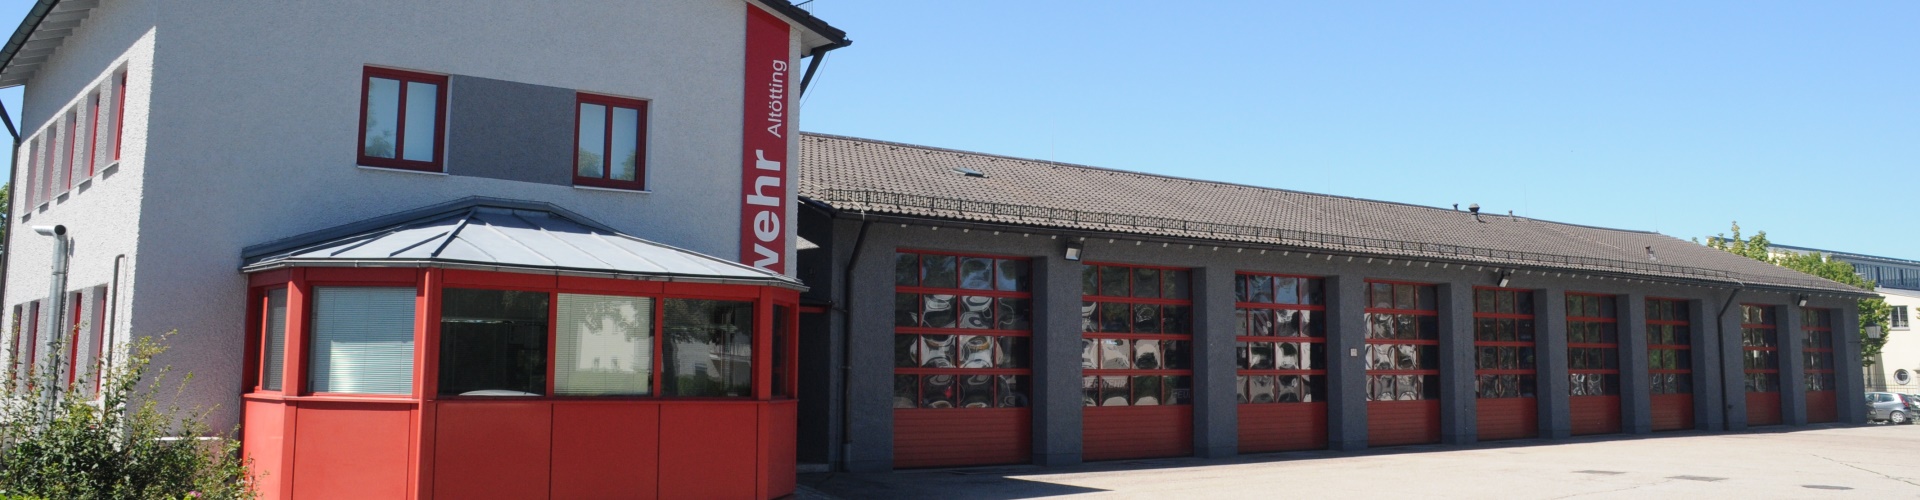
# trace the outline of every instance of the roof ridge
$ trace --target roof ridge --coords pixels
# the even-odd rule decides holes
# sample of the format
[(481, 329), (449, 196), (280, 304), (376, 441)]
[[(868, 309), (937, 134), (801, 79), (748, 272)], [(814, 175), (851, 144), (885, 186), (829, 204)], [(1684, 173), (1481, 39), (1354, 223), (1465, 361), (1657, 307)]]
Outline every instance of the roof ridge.
[[(1410, 203), (1314, 192), (1205, 179), (1201, 179), (1096, 166), (1051, 160), (1045, 160), (990, 153), (841, 135), (801, 131), (802, 140), (809, 137), (861, 142), (942, 152), (996, 158), (1062, 167), (1077, 168), (1166, 180), (1184, 181), (1194, 183), (1305, 195), (1406, 207), (1465, 215), (1470, 213), (1457, 210)], [(1655, 231), (1614, 228), (1565, 222), (1514, 215), (1512, 217), (1529, 221), (1590, 229), (1640, 234), (1663, 234)], [(1499, 216), (1496, 214), (1480, 214), (1487, 217)]]

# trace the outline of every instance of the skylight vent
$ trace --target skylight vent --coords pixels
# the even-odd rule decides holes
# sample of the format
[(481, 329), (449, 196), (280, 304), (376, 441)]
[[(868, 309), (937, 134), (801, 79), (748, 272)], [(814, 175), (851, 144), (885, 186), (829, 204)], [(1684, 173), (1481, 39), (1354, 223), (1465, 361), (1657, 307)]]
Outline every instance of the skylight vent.
[(952, 167), (951, 172), (969, 177), (984, 178), (988, 176), (984, 173), (976, 169), (961, 167)]

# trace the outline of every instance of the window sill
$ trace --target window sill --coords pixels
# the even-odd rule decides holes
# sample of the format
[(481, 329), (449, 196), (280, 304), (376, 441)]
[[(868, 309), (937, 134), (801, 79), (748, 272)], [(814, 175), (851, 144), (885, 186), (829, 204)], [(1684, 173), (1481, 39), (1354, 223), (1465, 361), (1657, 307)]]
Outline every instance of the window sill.
[(575, 184), (571, 186), (576, 189), (596, 191), (637, 194), (651, 194), (651, 190), (638, 190), (600, 187), (594, 186), (587, 186)]
[(447, 176), (448, 174), (444, 172), (436, 172), (396, 168), (361, 165), (357, 165), (357, 168), (366, 170), (387, 172), (411, 174), (429, 175), (434, 176)]

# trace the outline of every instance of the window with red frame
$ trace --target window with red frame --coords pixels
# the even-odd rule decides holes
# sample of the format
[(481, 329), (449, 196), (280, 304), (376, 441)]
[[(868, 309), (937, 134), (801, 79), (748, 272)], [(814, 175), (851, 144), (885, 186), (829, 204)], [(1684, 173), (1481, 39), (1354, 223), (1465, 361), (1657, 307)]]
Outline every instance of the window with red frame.
[(99, 122), (100, 108), (102, 103), (100, 94), (96, 92), (89, 95), (88, 100), (89, 126), (87, 130), (89, 138), (87, 142), (86, 167), (87, 175), (90, 177), (96, 173), (96, 158), (100, 135)]
[(1619, 353), (1616, 302), (1614, 296), (1568, 293), (1566, 299), (1568, 348), (1569, 388), (1571, 396), (1616, 396), (1620, 394), (1619, 375)]
[(267, 289), (256, 305), (259, 309), (260, 349), (260, 358), (258, 380), (261, 389), (271, 391), (281, 391), (284, 376), (287, 318), (287, 289), (283, 287)]
[(437, 172), (442, 170), (442, 152), (447, 80), (446, 76), (382, 68), (366, 67), (363, 73), (363, 94), (359, 156), (360, 165)]
[(647, 101), (591, 94), (579, 93), (577, 97), (576, 143), (574, 181), (576, 185), (637, 190), (644, 190), (647, 122)]
[(1475, 288), (1475, 311), (1476, 387), (1477, 397), (1484, 399), (1495, 398), (1535, 398), (1536, 373), (1534, 304), (1531, 291), (1509, 289)]
[(1439, 376), (1437, 287), (1425, 284), (1368, 281), (1369, 306), (1364, 310), (1368, 331), (1365, 349), (1368, 382), (1367, 401), (1382, 401), (1435, 400), (1439, 398)]
[(1646, 303), (1647, 322), (1646, 331), (1649, 354), (1651, 394), (1688, 394), (1692, 393), (1691, 358), (1690, 352), (1692, 345), (1688, 307), (1684, 300), (1648, 299)]
[(81, 355), (81, 333), (87, 326), (84, 321), (85, 301), (83, 292), (73, 292), (71, 296), (71, 312), (68, 325), (69, 333), (64, 347), (67, 358), (66, 363), (66, 375), (64, 387), (69, 391), (75, 390), (81, 371), (80, 367), (83, 362)]
[(1835, 378), (1832, 321), (1832, 309), (1803, 308), (1802, 317), (1802, 329), (1805, 335), (1803, 343), (1805, 386), (1807, 392), (1833, 391), (1837, 389)]
[(1088, 264), (1083, 267), (1082, 337), (1083, 401), (1084, 406), (1142, 406), (1191, 404), (1192, 304), (1190, 298), (1191, 274), (1187, 269), (1111, 264)]
[(76, 159), (80, 150), (80, 144), (77, 125), (79, 121), (78, 110), (69, 110), (66, 119), (67, 128), (63, 138), (66, 142), (64, 163), (65, 181), (64, 190), (71, 190), (75, 181), (76, 171)]
[(1241, 272), (1235, 278), (1236, 379), (1237, 401), (1242, 404), (1319, 402), (1326, 400), (1326, 324), (1323, 280), (1319, 278)]
[(114, 116), (114, 141), (113, 160), (118, 161), (121, 157), (122, 141), (125, 118), (126, 89), (128, 82), (128, 73), (123, 70), (118, 76), (118, 80), (114, 88), (115, 95)]
[(1030, 263), (1027, 259), (902, 250), (896, 256), (894, 408), (1004, 408), (1029, 406), (1031, 319), (1031, 290)]
[(44, 176), (39, 171), (42, 163), (39, 159), (40, 138), (36, 137), (28, 143), (27, 167), (24, 171), (26, 181), (21, 191), (25, 193), (25, 203), (22, 211), (23, 215), (37, 205), (39, 198), (39, 190), (36, 181)]
[(1769, 306), (1746, 305), (1742, 304), (1742, 332), (1746, 391), (1766, 393), (1779, 391), (1778, 337), (1777, 332), (1776, 308)]
[(12, 375), (15, 380), (24, 382), (31, 387), (39, 346), (39, 325), (42, 301), (33, 301), (26, 304), (25, 324), (21, 328), (13, 354), (15, 365)]

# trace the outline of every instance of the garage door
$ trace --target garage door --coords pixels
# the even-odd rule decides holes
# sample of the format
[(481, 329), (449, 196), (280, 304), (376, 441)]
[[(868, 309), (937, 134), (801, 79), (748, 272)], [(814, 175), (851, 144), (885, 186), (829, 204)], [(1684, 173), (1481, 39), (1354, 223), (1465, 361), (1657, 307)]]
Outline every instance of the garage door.
[(1326, 376), (1324, 282), (1318, 278), (1242, 272), (1236, 276), (1236, 352), (1239, 452), (1248, 453), (1320, 449), (1327, 448)]
[(1385, 446), (1436, 443), (1440, 441), (1439, 370), (1436, 287), (1428, 284), (1369, 281), (1369, 307), (1364, 310), (1369, 330), (1365, 348), (1368, 381), (1367, 404), (1369, 446)]
[(1652, 298), (1646, 300), (1646, 331), (1648, 348), (1652, 427), (1654, 431), (1686, 430), (1694, 428), (1693, 374), (1691, 369), (1692, 357), (1692, 339), (1688, 301)]
[(1532, 291), (1525, 290), (1476, 287), (1475, 291), (1476, 409), (1478, 439), (1484, 441), (1537, 437), (1539, 427), (1536, 372), (1534, 307)]
[(1617, 312), (1615, 297), (1606, 295), (1567, 293), (1566, 301), (1571, 433), (1575, 435), (1619, 433), (1622, 427), (1620, 387)]
[(1802, 317), (1804, 364), (1807, 421), (1814, 423), (1836, 422), (1838, 416), (1837, 395), (1834, 367), (1832, 309), (1803, 308)]
[(1746, 394), (1746, 409), (1749, 426), (1777, 425), (1782, 423), (1779, 372), (1777, 318), (1777, 306), (1742, 304), (1742, 332)]
[(965, 466), (1029, 462), (1031, 457), (1030, 364), (1031, 302), (1029, 262), (1025, 259), (903, 250), (896, 255), (896, 364), (894, 386), (894, 465), (898, 468)]
[(1090, 461), (1185, 456), (1193, 453), (1191, 275), (1190, 270), (1147, 266), (1088, 263), (1083, 269), (1082, 333), (1083, 458)]

